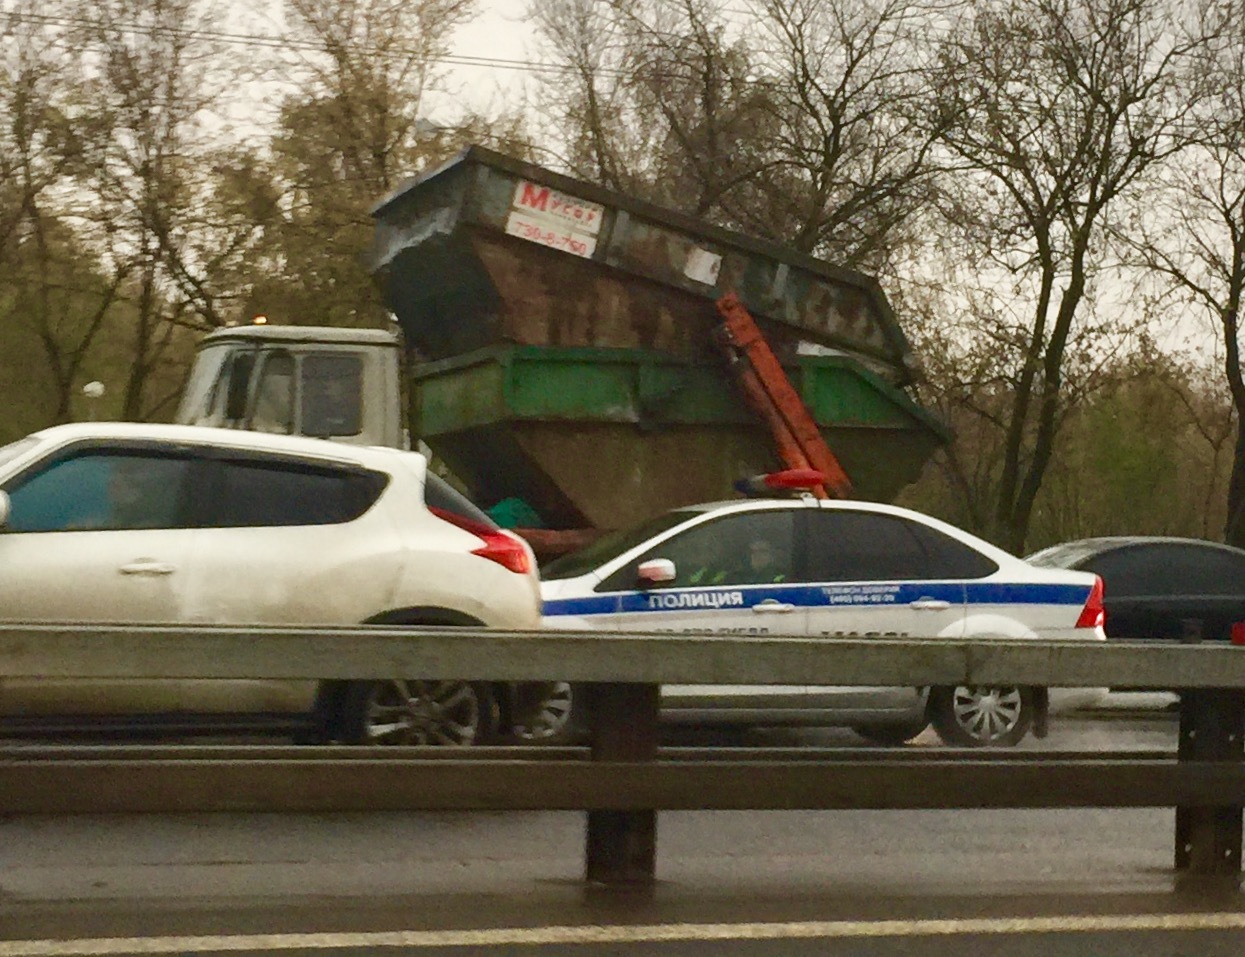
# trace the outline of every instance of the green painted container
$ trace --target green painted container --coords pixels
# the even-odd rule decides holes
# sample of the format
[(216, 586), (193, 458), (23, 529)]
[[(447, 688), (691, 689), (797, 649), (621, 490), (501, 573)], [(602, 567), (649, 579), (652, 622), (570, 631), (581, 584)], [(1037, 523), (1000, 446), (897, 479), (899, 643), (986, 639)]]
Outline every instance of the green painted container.
[[(720, 363), (687, 361), (644, 350), (515, 346), (492, 346), (456, 358), (418, 365), (411, 376), (412, 428), (485, 503), (516, 497), (531, 505), (549, 528), (619, 528), (673, 506), (731, 497), (734, 480), (780, 467), (767, 431), (751, 413)], [(848, 357), (804, 355), (788, 367), (789, 376), (851, 478), (858, 497), (887, 501), (917, 476), (928, 457), (946, 437), (941, 427), (902, 391)]]

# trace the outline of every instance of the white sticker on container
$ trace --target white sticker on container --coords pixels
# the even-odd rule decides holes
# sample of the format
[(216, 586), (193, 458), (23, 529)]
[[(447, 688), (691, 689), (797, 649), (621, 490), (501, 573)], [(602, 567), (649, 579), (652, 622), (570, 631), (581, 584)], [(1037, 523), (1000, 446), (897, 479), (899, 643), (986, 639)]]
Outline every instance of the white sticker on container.
[(506, 222), (507, 234), (571, 253), (583, 257), (591, 256), (594, 252), (604, 213), (604, 206), (585, 201), (529, 181), (520, 181), (516, 186), (511, 211)]
[(692, 280), (711, 286), (717, 283), (722, 261), (722, 257), (707, 250), (699, 248), (693, 248), (689, 254), (684, 270), (685, 275)]

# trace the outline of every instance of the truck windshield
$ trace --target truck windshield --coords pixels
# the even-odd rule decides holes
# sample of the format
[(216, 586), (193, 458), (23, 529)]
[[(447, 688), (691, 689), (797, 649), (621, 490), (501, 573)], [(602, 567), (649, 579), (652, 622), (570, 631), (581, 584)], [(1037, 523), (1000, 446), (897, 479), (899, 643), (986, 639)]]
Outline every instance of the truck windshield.
[(582, 549), (557, 558), (541, 568), (541, 579), (548, 580), (570, 578), (589, 573), (610, 560), (640, 544), (702, 513), (694, 510), (677, 510), (662, 514), (640, 525), (608, 533)]
[(197, 355), (178, 410), (174, 421), (181, 424), (202, 424), (211, 417), (215, 386), (231, 348), (229, 344), (222, 344), (203, 348)]

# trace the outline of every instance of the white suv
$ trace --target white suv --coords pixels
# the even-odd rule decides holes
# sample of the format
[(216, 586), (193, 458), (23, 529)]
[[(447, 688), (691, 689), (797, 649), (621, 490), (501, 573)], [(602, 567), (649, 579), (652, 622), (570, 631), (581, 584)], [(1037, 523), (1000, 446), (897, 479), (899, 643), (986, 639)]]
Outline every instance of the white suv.
[[(526, 631), (540, 625), (539, 581), (530, 547), (495, 524), (429, 470), (418, 453), (232, 430), (126, 423), (98, 423), (51, 427), (0, 449), (0, 619), (136, 623), (476, 625)], [(197, 726), (287, 725), (305, 738), (348, 742), (469, 744), (506, 729), (512, 689), (452, 680), (452, 676), (411, 676), (371, 682), (183, 681), (5, 681), (0, 689), (0, 714), (7, 729), (184, 722)]]
[[(916, 637), (1033, 637), (1104, 640), (1102, 581), (1091, 573), (1036, 567), (946, 523), (908, 509), (860, 501), (820, 500), (808, 496), (713, 503), (671, 511), (633, 528), (605, 536), (583, 550), (560, 558), (542, 568), (545, 626), (579, 629), (617, 629), (690, 634)], [(1035, 726), (1042, 734), (1047, 713), (1094, 702), (1105, 690), (1001, 687), (910, 687), (695, 685), (662, 688), (662, 720), (695, 724), (851, 726), (873, 742), (899, 745), (931, 725), (947, 742), (962, 746), (1016, 744)], [(574, 736), (574, 687), (561, 684), (548, 693), (542, 710), (521, 729), (531, 739)]]

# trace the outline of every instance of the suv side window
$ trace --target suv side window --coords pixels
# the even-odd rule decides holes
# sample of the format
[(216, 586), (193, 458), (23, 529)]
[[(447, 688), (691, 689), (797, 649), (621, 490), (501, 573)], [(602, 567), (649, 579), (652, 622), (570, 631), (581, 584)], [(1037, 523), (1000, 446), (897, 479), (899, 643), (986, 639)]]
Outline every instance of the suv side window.
[(933, 529), (900, 517), (867, 512), (832, 510), (810, 511), (806, 513), (808, 524), (808, 579), (814, 581), (881, 581), (980, 578), (998, 569), (990, 559)]
[(21, 478), (9, 491), (12, 513), (6, 530), (16, 532), (157, 529), (188, 527), (190, 523), (186, 505), (186, 488), (192, 462), (188, 457), (135, 450), (92, 448), (69, 454)]
[(674, 581), (651, 587), (669, 588), (776, 583), (788, 582), (793, 578), (794, 522), (792, 509), (736, 513), (698, 525), (657, 545), (607, 578), (596, 590), (604, 592), (636, 589), (637, 585), (637, 568), (642, 562), (658, 558), (670, 559), (676, 565), (676, 577)]
[(388, 483), (388, 477), (380, 473), (292, 462), (257, 460), (222, 460), (216, 463), (215, 493), (204, 524), (209, 527), (276, 526), (320, 525), (344, 523), (358, 518), (374, 504)]

